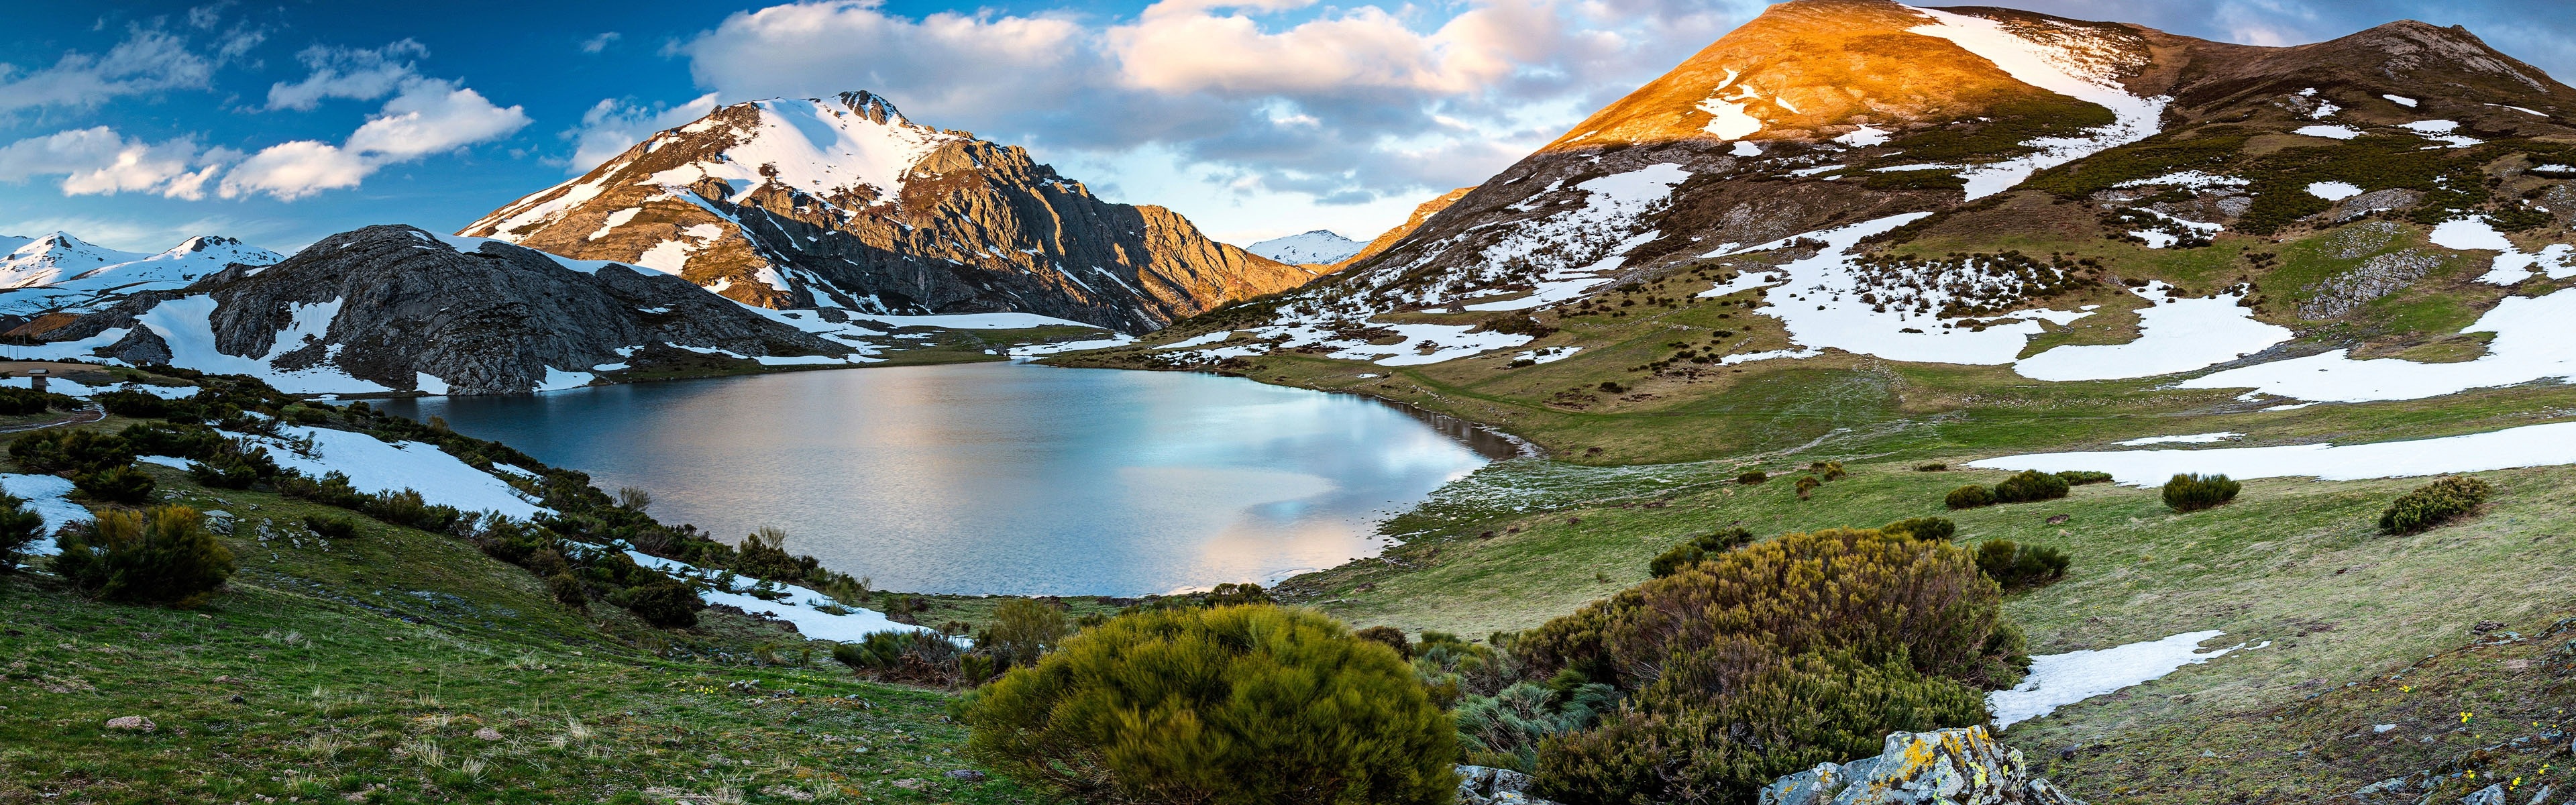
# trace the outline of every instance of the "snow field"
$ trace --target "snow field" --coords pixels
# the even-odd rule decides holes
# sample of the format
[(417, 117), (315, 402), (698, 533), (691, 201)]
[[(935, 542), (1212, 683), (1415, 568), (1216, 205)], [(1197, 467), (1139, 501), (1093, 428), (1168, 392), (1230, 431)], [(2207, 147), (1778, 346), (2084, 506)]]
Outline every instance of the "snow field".
[(2108, 472), (2123, 486), (2158, 487), (2176, 473), (2223, 473), (2235, 479), (2310, 477), (2328, 481), (2417, 477), (2523, 467), (2576, 464), (2576, 422), (2561, 422), (2449, 437), (2342, 445), (2328, 443), (2258, 447), (2070, 452), (2017, 455), (1971, 461), (1967, 466), (2004, 470), (2036, 469), (2045, 472), (2084, 470)]
[(2199, 434), (2143, 437), (2116, 443), (2125, 446), (2138, 446), (2167, 443), (2202, 444), (2242, 438), (2244, 434), (2232, 432), (2214, 432)]
[(429, 503), (450, 506), (469, 512), (495, 511), (508, 516), (525, 519), (546, 511), (522, 498), (521, 494), (501, 479), (477, 469), (425, 442), (386, 443), (364, 433), (298, 426), (280, 426), (280, 432), (287, 437), (313, 439), (311, 454), (301, 454), (279, 439), (236, 433), (225, 434), (265, 448), (279, 465), (318, 478), (331, 470), (347, 474), (354, 489), (368, 493), (414, 489)]
[(2185, 665), (2204, 663), (2237, 650), (2244, 645), (2206, 651), (2199, 649), (2201, 642), (2224, 635), (2221, 631), (2212, 630), (2180, 634), (2159, 640), (2134, 643), (2101, 650), (2081, 650), (2062, 654), (2033, 656), (2030, 672), (2023, 682), (2010, 690), (1989, 692), (1987, 702), (1997, 729), (2052, 713), (2056, 708), (2163, 677)]
[(787, 594), (783, 601), (769, 601), (731, 589), (720, 589), (713, 586), (719, 574), (685, 563), (628, 550), (627, 555), (640, 565), (682, 577), (696, 579), (710, 585), (699, 594), (707, 604), (735, 606), (755, 615), (766, 615), (794, 624), (801, 635), (807, 638), (845, 642), (859, 641), (869, 633), (896, 631), (932, 632), (927, 628), (893, 622), (879, 611), (855, 607), (850, 614), (835, 614), (821, 610), (820, 605), (838, 605), (818, 591), (795, 585), (778, 585), (778, 590)]
[(2341, 140), (2350, 140), (2361, 136), (2362, 132), (2349, 126), (2337, 125), (2312, 125), (2297, 129), (2293, 133), (2301, 135)]
[(93, 517), (87, 508), (67, 499), (75, 487), (70, 480), (53, 475), (0, 474), (0, 490), (27, 501), (30, 509), (43, 518), (43, 533), (23, 550), (29, 555), (51, 555), (59, 552), (52, 535), (66, 525), (92, 521)]
[(2023, 83), (2105, 107), (2114, 113), (2115, 121), (2084, 137), (2036, 139), (2025, 144), (2040, 149), (2037, 153), (1997, 163), (1972, 167), (1960, 174), (1967, 183), (1966, 199), (1972, 200), (2000, 192), (2019, 184), (2037, 171), (2061, 165), (2107, 149), (2143, 140), (2159, 132), (2161, 114), (2170, 98), (2140, 98), (2126, 92), (2112, 76), (2096, 74), (2082, 67), (2084, 61), (2059, 46), (2030, 41), (2009, 33), (1997, 21), (1932, 9), (1908, 8), (1933, 22), (1909, 29), (1909, 33), (1945, 39), (1989, 61)]

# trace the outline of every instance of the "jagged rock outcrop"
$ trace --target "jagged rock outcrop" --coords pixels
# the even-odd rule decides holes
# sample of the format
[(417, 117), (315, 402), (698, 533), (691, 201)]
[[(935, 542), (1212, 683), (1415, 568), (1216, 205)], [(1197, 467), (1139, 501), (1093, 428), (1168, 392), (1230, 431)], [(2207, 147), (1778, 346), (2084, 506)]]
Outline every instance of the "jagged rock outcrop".
[(1455, 768), (1461, 779), (1456, 798), (1461, 805), (1556, 805), (1553, 801), (1532, 797), (1526, 793), (1534, 781), (1529, 775), (1509, 769), (1469, 765), (1461, 765)]
[(581, 260), (613, 260), (668, 273), (742, 302), (772, 308), (841, 308), (880, 313), (1030, 312), (1140, 333), (1228, 302), (1296, 287), (1321, 274), (1318, 269), (1282, 264), (1209, 239), (1185, 218), (1165, 208), (1107, 203), (1023, 150), (912, 123), (882, 97), (859, 91), (827, 100), (770, 99), (721, 107), (692, 123), (658, 133), (578, 178), (513, 202), (461, 231)]
[(1759, 792), (1760, 805), (2084, 805), (2048, 781), (2032, 775), (2022, 752), (1997, 742), (1983, 726), (1918, 733), (1893, 733), (1886, 737), (1882, 755), (1841, 764), (1824, 763), (1810, 770), (1781, 778)]
[(285, 391), (308, 393), (505, 393), (588, 384), (596, 374), (712, 354), (740, 357), (822, 356), (838, 362), (860, 349), (781, 323), (675, 277), (621, 265), (571, 263), (508, 243), (442, 238), (409, 226), (373, 226), (328, 237), (274, 266), (236, 265), (180, 290), (141, 293), (49, 333), (60, 348), (137, 364), (169, 364), (208, 372), (256, 374)]

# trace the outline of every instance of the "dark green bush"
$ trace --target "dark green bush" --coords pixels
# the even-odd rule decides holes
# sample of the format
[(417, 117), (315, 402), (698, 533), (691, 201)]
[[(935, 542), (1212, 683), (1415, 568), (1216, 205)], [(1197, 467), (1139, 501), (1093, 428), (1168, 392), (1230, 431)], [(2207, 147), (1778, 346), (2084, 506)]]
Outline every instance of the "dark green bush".
[(1273, 598), (1263, 587), (1254, 583), (1223, 583), (1196, 597), (1205, 606), (1225, 606), (1267, 604), (1273, 603)]
[(1617, 690), (1606, 684), (1581, 682), (1580, 674), (1562, 674), (1546, 683), (1519, 681), (1489, 696), (1476, 695), (1464, 697), (1452, 712), (1467, 763), (1533, 773), (1538, 770), (1539, 748), (1551, 737), (1592, 727), (1606, 713), (1614, 712), (1620, 700)]
[(40, 414), (50, 409), (75, 409), (80, 407), (78, 400), (64, 395), (10, 387), (0, 387), (0, 415), (15, 415), (19, 416)]
[(560, 573), (547, 577), (546, 581), (549, 591), (557, 601), (568, 607), (578, 610), (587, 610), (587, 597), (580, 581), (568, 573)]
[(144, 392), (125, 390), (113, 390), (92, 395), (92, 400), (98, 403), (108, 413), (129, 418), (146, 419), (173, 418), (174, 414), (193, 413), (197, 407), (194, 402), (187, 400), (169, 400)]
[(2056, 548), (2022, 545), (2005, 539), (1982, 542), (1977, 549), (1976, 559), (1979, 570), (2005, 588), (2014, 589), (2042, 586), (2062, 578), (2071, 560)]
[(1812, 464), (1810, 470), (1820, 476), (1822, 481), (1830, 482), (1847, 477), (1848, 473), (1840, 461), (1819, 461)]
[(213, 428), (202, 425), (159, 423), (138, 423), (125, 428), (118, 434), (131, 451), (139, 455), (157, 455), (199, 460), (211, 458), (224, 450), (233, 441)]
[(1740, 474), (1736, 480), (1739, 484), (1752, 485), (1766, 483), (1769, 477), (1765, 472), (1758, 470), (1752, 470)]
[(1993, 494), (1988, 488), (1981, 485), (1968, 485), (1954, 489), (1945, 496), (1945, 506), (1953, 510), (1977, 508), (1992, 505), (1996, 502)]
[(2108, 482), (2113, 480), (2113, 476), (2109, 473), (2096, 471), (2071, 471), (2061, 471), (2055, 474), (2070, 485), (2077, 486)]
[(1573, 672), (1632, 692), (1628, 705), (1593, 729), (1548, 741), (1539, 749), (1539, 796), (1569, 802), (1749, 802), (1759, 784), (1818, 762), (1868, 755), (1888, 732), (1970, 725), (1985, 720), (1980, 689), (2017, 682), (2023, 652), (2018, 631), (2002, 618), (1999, 586), (1981, 574), (1969, 552), (1953, 544), (1872, 530), (1830, 530), (1789, 535), (1724, 554), (1635, 587), (1512, 639), (1512, 648), (1533, 673)]
[(665, 628), (683, 628), (696, 625), (699, 611), (704, 605), (694, 589), (685, 583), (657, 572), (648, 572), (644, 581), (611, 595), (611, 602), (628, 610), (652, 625)]
[(204, 528), (201, 514), (193, 508), (166, 505), (146, 512), (112, 510), (100, 512), (88, 529), (66, 529), (59, 538), (61, 551), (52, 565), (56, 573), (105, 600), (169, 605), (182, 608), (194, 607), (222, 585), (235, 568), (233, 555)]
[(1890, 535), (1906, 535), (1919, 540), (1947, 542), (1955, 536), (1956, 524), (1946, 518), (1932, 517), (1922, 517), (1902, 520), (1883, 525), (1877, 530)]
[(2492, 495), (2494, 489), (2482, 480), (2468, 476), (2448, 476), (2413, 490), (2392, 502), (2379, 519), (2379, 528), (2390, 533), (2403, 534), (2424, 531), (2477, 507)]
[(2057, 475), (2030, 470), (2024, 470), (1996, 484), (1993, 490), (1993, 497), (1996, 503), (2020, 503), (2062, 498), (2069, 494), (2070, 486), (2068, 480)]
[(21, 552), (30, 544), (44, 535), (44, 521), (24, 499), (0, 491), (0, 573), (15, 568)]
[(1078, 635), (1033, 667), (1012, 670), (984, 690), (966, 707), (972, 757), (1010, 776), (1080, 799), (1218, 805), (1398, 805), (1452, 802), (1456, 784), (1457, 737), (1450, 717), (1435, 706), (1404, 661), (1382, 645), (1353, 638), (1339, 624), (1317, 613), (1266, 606), (1165, 609), (1122, 616)]
[(1031, 599), (1014, 598), (996, 607), (993, 616), (994, 621), (978, 644), (1014, 667), (1024, 667), (1034, 663), (1045, 654), (1057, 648), (1072, 631), (1072, 624), (1061, 608)]
[(2222, 474), (2206, 476), (2195, 474), (2176, 474), (2163, 487), (2162, 496), (2165, 503), (2176, 512), (2191, 512), (2212, 508), (2230, 501), (2241, 491), (2241, 484)]
[(1816, 477), (1811, 475), (1799, 477), (1795, 484), (1795, 490), (1798, 497), (1803, 500), (1809, 497), (1815, 489), (1820, 488), (1824, 483)]
[(1714, 554), (1720, 553), (1754, 542), (1754, 536), (1750, 531), (1737, 527), (1699, 536), (1678, 544), (1652, 560), (1650, 564), (1651, 578), (1664, 578), (1689, 565), (1697, 563)]
[(93, 498), (104, 501), (131, 505), (147, 502), (157, 485), (152, 477), (129, 466), (115, 466), (74, 475), (72, 480), (77, 489)]
[(743, 575), (792, 583), (804, 580), (807, 574), (821, 569), (819, 560), (809, 556), (795, 556), (786, 551), (783, 546), (787, 536), (784, 531), (771, 527), (761, 527), (748, 536), (737, 548), (738, 554), (728, 567)]
[(130, 464), (136, 455), (125, 441), (116, 435), (88, 430), (40, 430), (20, 436), (11, 443), (10, 456), (22, 467), (37, 472), (88, 472)]
[(1410, 657), (1412, 652), (1411, 642), (1404, 630), (1391, 626), (1380, 625), (1357, 630), (1352, 634), (1356, 638), (1385, 645), (1396, 652), (1399, 657)]
[(305, 525), (316, 534), (325, 538), (335, 540), (349, 539), (356, 536), (356, 523), (346, 518), (311, 515), (302, 519)]

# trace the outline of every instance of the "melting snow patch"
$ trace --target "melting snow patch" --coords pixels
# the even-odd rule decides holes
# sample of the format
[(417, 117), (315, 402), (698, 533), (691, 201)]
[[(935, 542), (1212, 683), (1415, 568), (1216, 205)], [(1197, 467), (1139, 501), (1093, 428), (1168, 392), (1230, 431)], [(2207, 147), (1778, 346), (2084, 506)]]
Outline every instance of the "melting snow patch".
[(1909, 33), (1943, 38), (1991, 62), (2020, 82), (2105, 107), (2115, 114), (2115, 121), (2082, 137), (2036, 139), (2024, 144), (2038, 149), (2035, 154), (1972, 168), (1960, 174), (1966, 182), (1966, 198), (1971, 200), (1998, 193), (2020, 183), (2034, 173), (2153, 136), (2159, 131), (2160, 117), (2170, 98), (2142, 98), (2129, 94), (2112, 76), (2083, 71), (2085, 60), (2059, 46), (2031, 41), (2010, 33), (1998, 21), (1930, 9), (1909, 9), (1934, 21), (1930, 24), (1910, 28)]
[(2224, 473), (2235, 479), (2310, 477), (2331, 481), (2414, 477), (2576, 463), (2576, 422), (2561, 422), (2449, 437), (2343, 445), (2328, 443), (2258, 447), (2071, 452), (2017, 455), (1971, 461), (1968, 466), (1993, 469), (2054, 471), (2087, 470), (2110, 472), (2120, 485), (2153, 487), (2180, 473)]
[(2485, 105), (2496, 107), (2509, 109), (2544, 118), (2548, 117), (2548, 114), (2524, 107), (2489, 103)]
[(2157, 281), (2135, 293), (2154, 304), (2139, 311), (2141, 337), (2123, 345), (2063, 345), (2015, 363), (2015, 372), (2035, 379), (2059, 381), (2136, 378), (2184, 372), (2236, 359), (2293, 338), (2294, 333), (2286, 328), (2253, 320), (2251, 309), (2240, 306), (2241, 294), (2221, 294), (2214, 298), (2176, 299), (2171, 286)]
[(1232, 336), (1232, 330), (1207, 333), (1184, 340), (1165, 345), (1160, 348), (1169, 349), (1178, 349), (1204, 346), (1223, 342)]
[(302, 370), (284, 371), (274, 368), (272, 362), (286, 353), (305, 347), (306, 336), (322, 338), (341, 305), (341, 300), (292, 306), (290, 324), (278, 332), (268, 355), (256, 358), (230, 355), (219, 350), (209, 321), (217, 305), (210, 295), (197, 295), (163, 301), (135, 319), (164, 340), (170, 348), (172, 365), (220, 374), (245, 374), (259, 377), (280, 391), (299, 394), (392, 392), (390, 388), (354, 377), (326, 362)]
[(1535, 364), (1545, 364), (1565, 359), (1579, 352), (1582, 347), (1554, 347), (1537, 350), (1519, 352), (1514, 360), (1528, 360)]
[(28, 508), (43, 518), (43, 533), (22, 550), (31, 555), (51, 555), (59, 552), (52, 535), (66, 525), (92, 521), (93, 516), (87, 508), (67, 499), (75, 487), (70, 480), (53, 475), (0, 474), (0, 490), (28, 501)]
[[(856, 607), (843, 607), (821, 593), (801, 586), (780, 584), (774, 588), (784, 595), (783, 600), (772, 601), (716, 585), (722, 575), (684, 563), (631, 550), (626, 554), (639, 565), (682, 577), (696, 579), (708, 586), (699, 595), (707, 604), (733, 606), (756, 615), (765, 615), (794, 624), (804, 638), (848, 642), (862, 640), (866, 634), (881, 632), (931, 632), (924, 627), (895, 623), (878, 611)], [(850, 610), (847, 614), (836, 614), (822, 610), (825, 605)]]
[(2383, 94), (2382, 97), (2395, 103), (2409, 108), (2413, 108), (2417, 107), (2419, 103), (2416, 99), (2392, 94)]
[(1883, 145), (1889, 141), (1889, 132), (1870, 126), (1863, 126), (1858, 129), (1835, 138), (1832, 141), (1855, 147), (1866, 147)]
[(1051, 326), (1072, 326), (1104, 330), (1097, 325), (1029, 313), (1005, 312), (991, 313), (913, 315), (865, 315), (860, 317), (868, 320), (879, 321), (898, 327), (937, 327), (951, 329), (1021, 329)]
[(2166, 174), (2150, 178), (2119, 182), (2116, 187), (2177, 186), (2201, 189), (2216, 187), (2241, 187), (2250, 185), (2252, 180), (2241, 178), (2207, 173), (2202, 171), (2193, 170)]
[(2330, 201), (2338, 201), (2358, 195), (2364, 191), (2360, 187), (2341, 181), (2312, 182), (2305, 190), (2312, 195)]
[[(2227, 370), (2181, 382), (2181, 388), (2246, 388), (2270, 395), (2310, 401), (2356, 402), (2422, 399), (2474, 389), (2505, 386), (2546, 379), (2576, 379), (2576, 339), (2566, 338), (2565, 323), (2576, 319), (2576, 288), (2537, 297), (2507, 296), (2463, 332), (2494, 332), (2486, 354), (2469, 362), (2421, 363), (2392, 358), (2353, 360), (2343, 348), (2316, 355)], [(2576, 276), (2576, 266), (2565, 273)]]
[(2426, 138), (2445, 143), (2452, 147), (2464, 147), (2482, 144), (2482, 140), (2453, 133), (2457, 130), (2460, 124), (2450, 120), (2426, 120), (2405, 124), (2401, 126)]
[(2479, 281), (2498, 285), (2511, 286), (2529, 278), (2536, 273), (2543, 273), (2554, 279), (2576, 276), (2576, 248), (2566, 244), (2552, 244), (2537, 254), (2523, 253), (2507, 238), (2482, 219), (2463, 219), (2445, 222), (2435, 227), (2429, 239), (2436, 245), (2461, 250), (2488, 250), (2501, 252), (2491, 263), (2490, 271), (2479, 277)]
[(2030, 719), (2046, 716), (2057, 708), (2162, 677), (2185, 665), (2203, 663), (2243, 647), (2233, 647), (2202, 652), (2198, 644), (2224, 634), (2217, 630), (2178, 634), (2161, 640), (2135, 643), (2099, 650), (2085, 650), (2033, 657), (2030, 673), (2021, 684), (2010, 690), (1990, 692), (1987, 702), (1998, 729)]
[(1740, 157), (1750, 157), (1759, 156), (1763, 153), (1761, 148), (1750, 141), (1738, 140), (1729, 152), (1733, 155)]
[(292, 438), (311, 437), (314, 445), (309, 456), (274, 438), (229, 434), (267, 448), (280, 467), (295, 469), (317, 479), (331, 470), (347, 474), (353, 488), (363, 493), (416, 489), (428, 503), (452, 506), (468, 512), (493, 511), (525, 519), (545, 511), (523, 499), (518, 491), (491, 474), (480, 471), (431, 444), (420, 442), (387, 443), (363, 433), (297, 426), (281, 426), (280, 433)]
[(2167, 443), (2202, 444), (2242, 438), (2243, 434), (2232, 432), (2215, 432), (2199, 434), (2145, 437), (2118, 442), (2121, 446), (2138, 446)]
[(1015, 346), (1005, 350), (1005, 354), (1014, 357), (1033, 357), (1065, 352), (1095, 349), (1102, 349), (1132, 344), (1137, 340), (1133, 337), (1120, 334), (1110, 338)]
[(2350, 140), (2361, 136), (2362, 132), (2349, 126), (2337, 125), (2311, 125), (2295, 130), (2294, 134), (2340, 140)]

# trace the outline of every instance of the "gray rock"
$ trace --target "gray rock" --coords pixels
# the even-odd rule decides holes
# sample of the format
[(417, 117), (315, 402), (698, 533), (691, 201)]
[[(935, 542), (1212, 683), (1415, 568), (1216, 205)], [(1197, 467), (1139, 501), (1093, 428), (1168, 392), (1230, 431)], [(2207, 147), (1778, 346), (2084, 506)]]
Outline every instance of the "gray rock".
[(2472, 793), (2461, 800), (2462, 805), (2507, 805), (2507, 798), (2503, 784), (2497, 783)]
[[(415, 389), (422, 373), (441, 379), (454, 394), (524, 393), (556, 371), (585, 372), (600, 364), (625, 363), (638, 368), (664, 361), (705, 361), (704, 356), (681, 348), (718, 349), (745, 356), (847, 355), (852, 348), (760, 316), (675, 276), (609, 263), (585, 274), (525, 248), (490, 241), (463, 252), (429, 233), (407, 226), (373, 226), (328, 237), (273, 267), (234, 266), (180, 290), (140, 294), (46, 334), (53, 341), (87, 338), (121, 327), (127, 334), (97, 354), (139, 364), (170, 361), (170, 344), (135, 320), (165, 303), (205, 296), (214, 303), (209, 319), (215, 348), (225, 354), (262, 359), (281, 372), (327, 365), (396, 390)], [(300, 343), (278, 344), (300, 318), (332, 303), (338, 306), (327, 322), (310, 322)]]
[(1462, 805), (1555, 805), (1551, 801), (1528, 796), (1526, 792), (1533, 781), (1529, 775), (1507, 769), (1468, 765), (1460, 765), (1455, 768), (1461, 779), (1458, 791), (1458, 802)]
[(1995, 740), (1983, 726), (1920, 733), (1895, 733), (1886, 737), (1882, 755), (1841, 764), (1828, 763), (1779, 779), (1759, 792), (1762, 805), (2084, 805), (2047, 780), (2032, 776), (2022, 753)]
[(969, 769), (947, 771), (944, 776), (950, 779), (965, 782), (983, 782), (986, 778), (986, 774), (981, 771)]
[(156, 724), (146, 717), (138, 716), (124, 716), (111, 719), (105, 722), (105, 727), (109, 729), (143, 732), (153, 732), (156, 728)]

